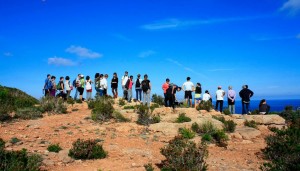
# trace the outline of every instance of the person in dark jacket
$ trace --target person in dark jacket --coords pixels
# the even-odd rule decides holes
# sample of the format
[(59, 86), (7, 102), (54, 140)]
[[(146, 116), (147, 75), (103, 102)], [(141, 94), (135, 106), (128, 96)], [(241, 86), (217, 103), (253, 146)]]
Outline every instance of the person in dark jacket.
[(242, 102), (242, 114), (246, 114), (246, 116), (249, 112), (250, 114), (249, 107), (250, 103), (250, 99), (254, 94), (249, 88), (248, 90), (248, 85), (243, 85), (242, 89), (239, 93), (240, 98), (241, 96)]
[(259, 114), (268, 114), (270, 110), (270, 107), (267, 103), (265, 99), (263, 99), (260, 101), (259, 108)]

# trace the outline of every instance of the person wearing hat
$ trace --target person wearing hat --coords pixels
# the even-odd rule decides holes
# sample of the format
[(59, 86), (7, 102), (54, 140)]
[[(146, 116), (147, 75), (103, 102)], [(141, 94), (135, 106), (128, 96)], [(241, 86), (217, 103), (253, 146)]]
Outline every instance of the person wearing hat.
[(141, 101), (142, 101), (142, 84), (141, 86), (142, 79), (139, 77), (142, 75), (138, 74), (137, 77), (135, 84), (136, 98), (136, 100)]
[(218, 107), (220, 103), (220, 110), (219, 110), (222, 114), (223, 108), (223, 104), (225, 93), (225, 91), (221, 89), (223, 88), (220, 86), (218, 86), (218, 90), (216, 92), (216, 105), (215, 110), (218, 111)]
[(227, 98), (228, 96), (228, 107), (231, 114), (235, 114), (235, 103), (236, 93), (232, 88), (232, 86), (229, 86), (228, 89)]

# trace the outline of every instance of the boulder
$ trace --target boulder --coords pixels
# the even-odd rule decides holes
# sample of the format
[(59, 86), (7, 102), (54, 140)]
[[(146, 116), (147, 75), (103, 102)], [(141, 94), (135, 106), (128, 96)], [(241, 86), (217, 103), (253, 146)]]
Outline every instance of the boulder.
[(238, 128), (236, 129), (236, 133), (239, 133), (242, 137), (242, 138), (246, 140), (250, 140), (257, 137), (261, 135), (261, 132), (258, 130), (254, 128), (248, 127), (241, 127), (243, 128)]
[(244, 116), (245, 119), (249, 121), (253, 120), (257, 123), (260, 124), (269, 125), (273, 124), (278, 125), (285, 125), (285, 119), (284, 119), (278, 115), (248, 115)]
[(59, 151), (58, 156), (58, 157), (61, 162), (67, 164), (65, 163), (70, 163), (74, 161), (74, 159), (72, 159), (72, 158), (68, 156), (69, 150), (70, 149), (67, 149)]

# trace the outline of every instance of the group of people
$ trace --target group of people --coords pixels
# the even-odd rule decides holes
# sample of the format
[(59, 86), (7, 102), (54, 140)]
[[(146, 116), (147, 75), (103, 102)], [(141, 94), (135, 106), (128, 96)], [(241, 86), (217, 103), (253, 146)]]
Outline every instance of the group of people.
[[(45, 96), (59, 96), (66, 100), (70, 95), (72, 90), (75, 89), (74, 99), (77, 100), (78, 96), (80, 100), (83, 100), (83, 93), (86, 89), (86, 100), (88, 101), (92, 99), (92, 95), (93, 83), (97, 96), (107, 96), (108, 84), (108, 74), (104, 74), (96, 73), (93, 81), (90, 76), (86, 76), (84, 80), (84, 75), (78, 74), (76, 79), (71, 84), (69, 76), (64, 77), (60, 77), (58, 84), (56, 84), (56, 77), (49, 74), (45, 80), (44, 89)], [(202, 88), (200, 83), (197, 83), (195, 87), (191, 81), (191, 77), (187, 77), (186, 82), (184, 82), (182, 86), (178, 86), (177, 84), (171, 83), (169, 78), (167, 78), (165, 83), (163, 83), (162, 88), (164, 95), (165, 106), (175, 108), (175, 106), (178, 102), (176, 96), (176, 92), (183, 90), (184, 92), (185, 103), (192, 107), (193, 95), (194, 91), (194, 103), (195, 109), (202, 101), (210, 101), (212, 104), (212, 97), (209, 91), (206, 89), (202, 97)], [(129, 76), (126, 70), (121, 79), (121, 84), (123, 92), (123, 98), (129, 102), (133, 99), (133, 88), (135, 89), (136, 95), (135, 99), (142, 102), (150, 108), (150, 102), (151, 84), (147, 74), (144, 75), (144, 79), (140, 79), (142, 75), (138, 74), (136, 79), (131, 75)], [(229, 111), (233, 114), (235, 113), (235, 109), (236, 93), (230, 85), (228, 88), (227, 94), (219, 85), (216, 92), (216, 101), (215, 110), (223, 112), (223, 106), (224, 98), (227, 98)], [(248, 85), (243, 85), (242, 89), (239, 93), (242, 103), (242, 114), (246, 114), (250, 113), (249, 107), (250, 103), (250, 98), (255, 94), (248, 87)], [(111, 80), (111, 90), (114, 98), (118, 98), (118, 87), (119, 81), (117, 73), (113, 73), (113, 77)], [(269, 108), (264, 99), (259, 106), (259, 109), (262, 114), (268, 113)]]

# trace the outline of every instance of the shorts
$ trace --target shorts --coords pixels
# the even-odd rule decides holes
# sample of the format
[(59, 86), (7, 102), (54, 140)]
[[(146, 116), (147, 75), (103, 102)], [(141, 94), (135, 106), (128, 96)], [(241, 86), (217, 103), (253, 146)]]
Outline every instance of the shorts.
[(192, 99), (192, 91), (185, 91), (185, 97), (184, 95), (185, 99)]
[(202, 94), (195, 94), (195, 100), (198, 101), (202, 100), (201, 95)]
[(84, 88), (82, 87), (78, 87), (77, 89), (80, 95), (83, 95)]
[(203, 99), (201, 98), (195, 98), (196, 101), (201, 101)]

